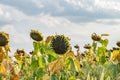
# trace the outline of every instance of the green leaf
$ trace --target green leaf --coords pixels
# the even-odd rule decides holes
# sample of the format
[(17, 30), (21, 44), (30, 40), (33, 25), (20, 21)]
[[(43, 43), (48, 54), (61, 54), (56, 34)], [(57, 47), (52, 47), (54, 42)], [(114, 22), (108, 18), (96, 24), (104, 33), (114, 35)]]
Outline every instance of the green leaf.
[(37, 55), (42, 54), (46, 53), (45, 52), (46, 47), (44, 43), (42, 42), (33, 42), (34, 51), (35, 51)]
[(100, 42), (103, 46), (107, 47), (109, 41), (107, 40), (109, 39), (103, 39), (105, 40), (100, 40)]
[(102, 47), (98, 47), (98, 48), (97, 52), (98, 56), (104, 56), (106, 51), (106, 49), (103, 45)]
[(80, 70), (80, 63), (76, 58), (74, 61), (76, 67), (79, 72)]
[(34, 70), (39, 67), (38, 62), (38, 60), (34, 59), (33, 59), (31, 64), (31, 68)]
[(104, 79), (105, 77), (105, 71), (104, 68), (101, 74), (100, 80), (106, 80)]
[(48, 62), (50, 63), (57, 59), (58, 58), (51, 54), (46, 55), (48, 56)]
[(50, 47), (46, 47), (45, 52), (46, 56), (47, 54), (48, 60), (49, 63), (57, 59), (58, 59), (59, 56), (56, 54), (54, 52)]
[(107, 69), (107, 73), (105, 74), (108, 74), (115, 79), (117, 77), (118, 73), (118, 66), (117, 65), (112, 63), (107, 63), (109, 64), (106, 64), (105, 68)]
[(41, 54), (44, 54), (45, 53), (45, 49), (46, 48), (42, 47), (40, 49)]
[(38, 60), (39, 64), (40, 69), (41, 68), (45, 68), (46, 64), (46, 60), (45, 57), (41, 56), (40, 56)]
[(37, 77), (41, 77), (40, 78), (44, 76), (45, 74), (45, 73), (44, 69), (40, 68), (37, 70), (36, 76), (37, 74)]
[(95, 42), (94, 41), (92, 45), (94, 53), (96, 53), (97, 43)]
[(99, 61), (102, 65), (103, 64), (106, 62), (105, 51), (106, 53), (106, 49), (103, 45), (102, 47), (98, 47), (98, 53)]
[(87, 78), (86, 80), (90, 80), (90, 73), (88, 73)]
[(120, 74), (120, 63), (117, 64), (117, 69)]
[(109, 34), (101, 34), (101, 36), (109, 36)]
[(33, 42), (33, 44), (34, 50), (37, 55), (40, 53), (39, 43), (37, 42)]
[(102, 65), (103, 64), (106, 62), (106, 57), (104, 56), (100, 56), (99, 61)]
[(65, 62), (66, 65), (68, 70), (77, 71), (76, 66), (72, 57), (69, 57)]
[(55, 74), (51, 76), (51, 80), (59, 80), (59, 77)]
[(72, 76), (68, 79), (71, 80), (76, 80), (75, 76)]

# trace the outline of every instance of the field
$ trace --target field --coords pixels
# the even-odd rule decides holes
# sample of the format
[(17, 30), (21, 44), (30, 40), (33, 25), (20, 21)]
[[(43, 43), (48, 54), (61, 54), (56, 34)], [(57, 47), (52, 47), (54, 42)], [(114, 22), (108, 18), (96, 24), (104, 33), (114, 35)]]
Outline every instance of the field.
[(33, 44), (34, 51), (32, 49), (30, 53), (26, 53), (26, 51), (25, 50), (17, 49), (15, 53), (14, 52), (14, 57), (9, 56), (10, 49), (9, 38), (9, 34), (2, 32), (0, 32), (0, 80), (120, 80), (120, 41), (119, 41), (115, 43), (117, 47), (113, 47), (112, 49), (107, 49), (107, 48), (109, 41), (109, 40), (105, 37), (110, 35), (106, 34), (103, 34), (99, 35), (95, 33), (91, 34), (92, 43), (86, 44), (83, 47), (87, 50), (83, 52), (80, 52), (80, 48), (77, 44), (73, 47), (76, 49), (77, 53), (76, 56), (72, 50), (70, 43), (70, 38), (64, 35), (57, 35), (59, 34), (54, 35), (50, 35), (45, 39), (41, 32), (40, 32), (36, 30), (31, 30), (30, 35), (34, 42), (29, 44)]

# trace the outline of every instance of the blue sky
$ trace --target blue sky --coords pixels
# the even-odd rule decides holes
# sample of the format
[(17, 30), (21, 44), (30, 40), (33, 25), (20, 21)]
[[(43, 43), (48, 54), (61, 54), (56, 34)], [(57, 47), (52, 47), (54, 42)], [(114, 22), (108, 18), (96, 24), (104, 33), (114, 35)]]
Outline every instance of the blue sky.
[(10, 43), (12, 52), (9, 54), (13, 54), (17, 48), (21, 49), (25, 49), (28, 53), (29, 52), (33, 49), (32, 46), (32, 39), (30, 39), (29, 34), (31, 29), (36, 29), (43, 33), (45, 37), (49, 35), (62, 34), (63, 34), (70, 37), (71, 39), (71, 45), (74, 46), (75, 44), (79, 44), (81, 48), (82, 51), (83, 49), (83, 44), (92, 42), (90, 35), (94, 32), (99, 33), (97, 34), (106, 33), (110, 34), (109, 39), (109, 44), (108, 48), (111, 48), (112, 46), (116, 46), (115, 44), (117, 40), (120, 40), (119, 33), (120, 35), (120, 1), (118, 0), (0, 0), (0, 31), (4, 31), (10, 34)]

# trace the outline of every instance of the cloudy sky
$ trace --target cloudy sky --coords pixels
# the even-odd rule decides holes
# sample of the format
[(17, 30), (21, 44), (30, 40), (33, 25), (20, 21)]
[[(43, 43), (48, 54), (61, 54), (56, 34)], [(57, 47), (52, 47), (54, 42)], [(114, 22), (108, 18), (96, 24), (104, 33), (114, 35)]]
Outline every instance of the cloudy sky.
[(108, 48), (113, 47), (111, 46), (116, 46), (115, 44), (117, 40), (120, 40), (120, 35), (119, 37), (120, 31), (120, 0), (0, 0), (0, 31), (4, 31), (10, 34), (10, 43), (12, 51), (10, 54), (13, 54), (17, 48), (22, 49), (24, 48), (27, 52), (29, 52), (33, 49), (32, 46), (32, 39), (30, 39), (29, 34), (31, 29), (35, 29), (40, 31), (41, 32), (42, 32), (45, 37), (49, 35), (61, 34), (65, 34), (65, 35), (70, 37), (71, 39), (71, 45), (74, 46), (75, 44), (79, 44), (82, 50), (83, 50), (82, 46), (86, 43), (90, 43), (91, 39), (90, 35), (94, 32), (99, 33), (97, 34), (106, 33), (110, 34), (109, 39), (109, 44)]

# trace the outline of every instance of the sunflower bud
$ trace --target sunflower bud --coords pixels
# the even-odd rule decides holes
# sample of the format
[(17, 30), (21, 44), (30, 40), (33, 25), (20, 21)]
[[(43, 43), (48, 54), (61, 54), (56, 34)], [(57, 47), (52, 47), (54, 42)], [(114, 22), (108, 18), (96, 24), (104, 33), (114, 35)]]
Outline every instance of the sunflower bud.
[(54, 36), (54, 37), (51, 42), (51, 45), (52, 49), (56, 52), (54, 53), (61, 54), (65, 54), (70, 48), (69, 40), (63, 35), (58, 35)]
[(92, 40), (96, 41), (100, 41), (101, 39), (101, 37), (95, 33), (93, 33), (91, 37), (92, 39)]
[(1, 32), (0, 33), (0, 46), (6, 46), (8, 44), (9, 40), (9, 35), (7, 33)]
[(42, 33), (38, 32), (40, 31), (35, 30), (31, 30), (30, 35), (31, 38), (36, 41), (42, 41), (43, 39)]

